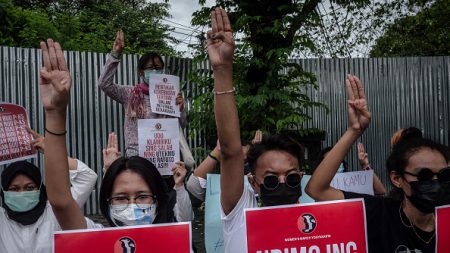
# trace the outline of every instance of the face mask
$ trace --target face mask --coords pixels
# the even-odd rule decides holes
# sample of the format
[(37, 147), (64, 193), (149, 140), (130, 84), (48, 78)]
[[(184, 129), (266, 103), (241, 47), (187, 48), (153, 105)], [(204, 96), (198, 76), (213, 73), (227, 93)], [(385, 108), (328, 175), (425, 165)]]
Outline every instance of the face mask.
[(12, 191), (3, 191), (4, 193), (4, 201), (8, 208), (16, 212), (26, 212), (32, 210), (39, 202), (40, 194), (40, 190), (36, 190), (38, 191), (24, 191), (20, 192)]
[(342, 162), (339, 166), (339, 169), (338, 167), (337, 173), (343, 173), (345, 170), (344, 164)]
[(278, 187), (273, 190), (268, 190), (262, 183), (260, 186), (260, 198), (264, 206), (273, 206), (290, 204), (294, 204), (298, 202), (301, 195), (301, 187), (300, 183), (297, 187), (292, 187), (288, 186), (284, 183), (279, 183)]
[(139, 207), (135, 204), (128, 204), (130, 205), (124, 204), (126, 205), (110, 205), (110, 216), (113, 222), (117, 226), (124, 226), (145, 225), (152, 224), (156, 216), (156, 204), (139, 205)]
[(153, 69), (149, 70), (144, 70), (144, 82), (148, 84), (149, 84), (150, 76), (153, 74), (164, 74), (164, 70), (160, 69)]
[(436, 206), (439, 206), (443, 200), (441, 199), (446, 197), (442, 188), (438, 181), (439, 180), (430, 180), (428, 181), (415, 181), (409, 182), (412, 191), (411, 196), (407, 196), (413, 205), (420, 211), (424, 213), (430, 213), (434, 212)]

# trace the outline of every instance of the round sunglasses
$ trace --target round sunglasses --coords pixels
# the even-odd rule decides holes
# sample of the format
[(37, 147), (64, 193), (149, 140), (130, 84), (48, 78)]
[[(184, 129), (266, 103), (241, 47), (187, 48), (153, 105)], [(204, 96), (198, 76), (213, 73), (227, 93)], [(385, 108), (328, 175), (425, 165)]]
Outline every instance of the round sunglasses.
[(450, 182), (450, 167), (448, 167), (440, 170), (439, 172), (435, 173), (430, 169), (428, 168), (420, 168), (419, 172), (415, 174), (410, 172), (404, 171), (404, 174), (406, 174), (417, 177), (418, 181), (427, 181), (432, 180), (435, 175), (436, 175), (439, 182), (441, 183), (445, 183)]
[[(266, 189), (271, 190), (275, 190), (280, 184), (279, 178), (278, 176), (273, 174), (269, 174), (269, 175), (264, 176), (264, 179), (263, 184)], [(299, 186), (301, 182), (302, 177), (300, 173), (299, 172), (295, 172), (289, 174), (285, 176), (285, 184), (289, 187), (294, 188)]]

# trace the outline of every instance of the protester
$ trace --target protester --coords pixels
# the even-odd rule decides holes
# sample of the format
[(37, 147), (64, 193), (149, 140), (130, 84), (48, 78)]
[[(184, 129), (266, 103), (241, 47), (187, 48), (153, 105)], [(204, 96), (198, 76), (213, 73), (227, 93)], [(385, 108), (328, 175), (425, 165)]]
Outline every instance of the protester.
[[(50, 205), (47, 199), (47, 194), (46, 189), (41, 177), (40, 169), (31, 163), (24, 161), (20, 161), (11, 164), (2, 172), (1, 177), (2, 189), (0, 193), (2, 200), (2, 206), (0, 209), (0, 252), (29, 253), (48, 253), (52, 252), (53, 232), (61, 230)], [(94, 187), (97, 176), (87, 165), (78, 160), (69, 157), (66, 161), (69, 167), (70, 189), (70, 193), (76, 203), (76, 208), (79, 210), (86, 202)], [(35, 138), (32, 143), (36, 149), (43, 153), (45, 152), (44, 138), (29, 128), (29, 130)]]
[(387, 161), (387, 166), (392, 184), (402, 190), (403, 197), (400, 201), (387, 197), (377, 197), (341, 191), (330, 186), (331, 181), (340, 163), (351, 147), (363, 133), (370, 123), (371, 116), (361, 82), (356, 76), (348, 75), (346, 82), (348, 98), (348, 107), (349, 127), (313, 174), (306, 188), (306, 192), (317, 201), (357, 198), (364, 198), (368, 236), (368, 242), (369, 252), (396, 252), (399, 248), (405, 252), (421, 252), (428, 253), (435, 252), (435, 223), (434, 208), (439, 205), (450, 204), (449, 194), (450, 176), (450, 170), (447, 164), (448, 160), (444, 147), (431, 141), (418, 138), (401, 141), (395, 145)]
[[(126, 114), (124, 125), (125, 145), (125, 153), (127, 157), (139, 155), (138, 144), (138, 136), (137, 119), (171, 118), (171, 116), (155, 113), (151, 111), (151, 107), (149, 93), (149, 79), (151, 74), (160, 74), (164, 73), (164, 62), (162, 58), (159, 54), (153, 52), (144, 54), (139, 60), (137, 67), (139, 76), (141, 82), (135, 86), (121, 85), (113, 83), (121, 57), (125, 45), (123, 31), (118, 31), (111, 53), (107, 57), (106, 63), (101, 72), (98, 82), (98, 86), (105, 92), (107, 96), (120, 103), (124, 106)], [(179, 107), (181, 115), (179, 119), (180, 124), (183, 129), (186, 125), (186, 113), (184, 103), (184, 98), (180, 92), (176, 98), (176, 103)], [(184, 150), (182, 145), (182, 154), (184, 161), (188, 163), (188, 167), (192, 167), (194, 162), (191, 154), (189, 150)], [(184, 138), (184, 135), (179, 137)]]
[(263, 138), (262, 142), (251, 147), (247, 155), (247, 159), (252, 175), (249, 180), (254, 192), (244, 186), (244, 160), (241, 148), (239, 121), (234, 96), (234, 89), (232, 83), (232, 68), (234, 49), (233, 35), (227, 14), (224, 9), (216, 8), (211, 14), (211, 22), (212, 30), (207, 32), (208, 54), (214, 74), (214, 95), (215, 99), (214, 106), (217, 130), (221, 148), (221, 203), (225, 252), (246, 252), (245, 241), (245, 232), (244, 209), (259, 206), (254, 193), (259, 193), (263, 205), (267, 206), (297, 203), (301, 193), (300, 187), (301, 175), (299, 171), (299, 162), (302, 156), (301, 148), (297, 142), (286, 136), (270, 135)]
[[(109, 133), (107, 148), (103, 149), (104, 171), (105, 174), (100, 191), (100, 206), (104, 216), (110, 221), (108, 209), (108, 200), (111, 196), (111, 188), (113, 183), (125, 168), (124, 165), (130, 163), (134, 165), (139, 174), (147, 180), (147, 185), (159, 185), (151, 189), (157, 197), (159, 203), (171, 202), (175, 205), (169, 205), (172, 215), (168, 216), (172, 218), (166, 222), (179, 221), (191, 221), (194, 216), (190, 199), (185, 187), (184, 181), (187, 171), (183, 162), (177, 162), (172, 169), (173, 177), (175, 184), (172, 190), (166, 189), (167, 188), (164, 183), (159, 182), (159, 178), (162, 178), (158, 171), (155, 173), (153, 164), (142, 161), (142, 159), (135, 159), (136, 157), (128, 159), (121, 158), (121, 154), (118, 149), (117, 137), (115, 133)], [(116, 163), (112, 173), (107, 173), (110, 167), (115, 161), (122, 159), (118, 166)], [(140, 170), (147, 167), (153, 170), (149, 173)], [(161, 193), (155, 193), (155, 191), (160, 191), (160, 189), (164, 189)], [(168, 195), (168, 199), (161, 199), (166, 195)], [(149, 178), (155, 178), (158, 180), (152, 180)]]

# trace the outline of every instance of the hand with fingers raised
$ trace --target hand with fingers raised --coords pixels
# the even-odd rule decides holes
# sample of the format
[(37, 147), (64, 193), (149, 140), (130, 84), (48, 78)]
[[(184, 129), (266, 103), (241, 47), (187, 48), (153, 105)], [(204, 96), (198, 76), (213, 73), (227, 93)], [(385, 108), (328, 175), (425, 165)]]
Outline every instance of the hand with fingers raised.
[(41, 100), (46, 113), (63, 113), (65, 114), (68, 102), (71, 84), (71, 78), (64, 56), (62, 49), (59, 43), (55, 42), (51, 39), (47, 39), (47, 45), (44, 41), (40, 43), (44, 65), (41, 71), (40, 88)]
[(358, 154), (358, 158), (361, 168), (364, 169), (368, 168), (370, 166), (369, 161), (368, 154), (365, 150), (364, 144), (360, 142), (359, 142), (357, 146)]
[(371, 121), (371, 113), (368, 109), (368, 105), (366, 99), (363, 85), (358, 77), (348, 73), (346, 81), (347, 94), (348, 98), (348, 113), (349, 125), (352, 130), (362, 133), (369, 125)]
[(123, 31), (119, 30), (117, 33), (116, 38), (113, 45), (112, 52), (116, 55), (114, 56), (119, 57), (122, 53), (125, 46), (124, 38), (123, 33)]
[(105, 172), (107, 171), (111, 164), (122, 156), (118, 149), (118, 144), (117, 135), (113, 132), (109, 134), (108, 139), (107, 148), (102, 150), (103, 156), (104, 166)]
[(211, 30), (207, 32), (207, 40), (209, 59), (214, 70), (223, 66), (228, 66), (232, 64), (234, 52), (234, 40), (233, 36), (230, 22), (226, 11), (220, 8), (217, 8), (211, 12)]
[(261, 143), (263, 134), (261, 130), (257, 129), (259, 130), (256, 130), (253, 140), (250, 142), (253, 144), (257, 144)]
[(173, 177), (176, 186), (178, 187), (183, 186), (185, 177), (187, 173), (187, 171), (184, 162), (180, 161), (179, 161), (175, 163), (172, 169)]

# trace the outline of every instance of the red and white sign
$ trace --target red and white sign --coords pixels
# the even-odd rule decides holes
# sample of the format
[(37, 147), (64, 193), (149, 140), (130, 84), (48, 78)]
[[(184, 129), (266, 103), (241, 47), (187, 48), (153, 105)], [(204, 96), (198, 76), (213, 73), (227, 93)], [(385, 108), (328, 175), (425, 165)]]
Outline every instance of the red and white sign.
[(149, 82), (149, 91), (151, 110), (153, 112), (159, 114), (169, 115), (175, 117), (180, 117), (180, 110), (176, 102), (176, 98), (179, 92), (180, 92), (179, 77), (177, 76), (161, 74), (151, 74)]
[(32, 135), (26, 131), (28, 124), (26, 109), (18, 105), (6, 103), (0, 103), (0, 165), (36, 157), (36, 150), (31, 146), (32, 139)]
[(448, 253), (450, 248), (450, 205), (446, 205), (448, 206), (437, 207), (436, 210), (436, 253)]
[(54, 253), (97, 253), (101, 252), (116, 253), (143, 253), (147, 252), (170, 253), (174, 252), (189, 253), (191, 246), (191, 223), (170, 223), (172, 224), (151, 225), (115, 228), (93, 229), (55, 232), (54, 237)]
[(169, 119), (138, 119), (138, 134), (139, 156), (146, 158), (154, 164), (162, 176), (163, 175), (171, 175), (173, 174), (171, 170), (175, 162), (180, 161), (179, 132), (179, 126), (178, 119), (174, 118)]
[(301, 205), (291, 205), (272, 207), (247, 209), (245, 213), (246, 222), (247, 244), (248, 253), (332, 253), (336, 252), (345, 253), (367, 253), (367, 241), (364, 203), (362, 199), (349, 200), (328, 202), (323, 202)]

